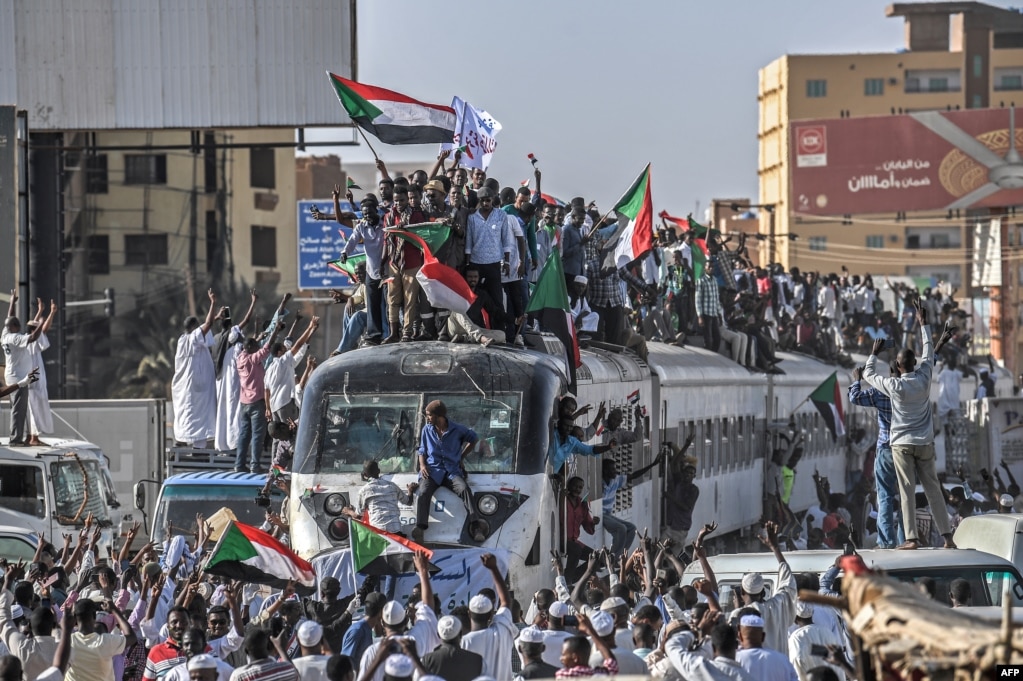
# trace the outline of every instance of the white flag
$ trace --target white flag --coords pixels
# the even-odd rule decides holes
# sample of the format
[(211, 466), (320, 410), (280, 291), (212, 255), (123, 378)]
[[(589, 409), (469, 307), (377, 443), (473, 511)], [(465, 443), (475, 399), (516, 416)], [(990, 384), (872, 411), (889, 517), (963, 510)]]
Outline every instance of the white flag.
[(502, 128), (501, 124), (485, 110), (478, 110), (467, 102), (463, 102), (463, 107), (461, 117), (461, 125), (456, 129), (454, 147), (464, 146), (465, 150), (462, 155), (460, 165), (464, 167), (487, 169), (496, 148), (496, 135)]
[(451, 108), (455, 110), (456, 118), (454, 132), (453, 143), (440, 143), (440, 151), (448, 150), (453, 151), (461, 145), (460, 139), (463, 120), (463, 116), (464, 102), (458, 96), (454, 96), (451, 103)]

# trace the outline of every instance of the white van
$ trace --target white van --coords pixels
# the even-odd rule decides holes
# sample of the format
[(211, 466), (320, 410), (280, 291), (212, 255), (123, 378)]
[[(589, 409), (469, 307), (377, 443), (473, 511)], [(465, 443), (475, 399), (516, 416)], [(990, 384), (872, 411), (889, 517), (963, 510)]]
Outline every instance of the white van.
[[(1014, 606), (1023, 605), (1023, 578), (1012, 563), (1000, 557), (972, 549), (953, 550), (924, 548), (910, 551), (884, 550), (864, 550), (857, 552), (869, 568), (883, 571), (900, 581), (915, 582), (924, 577), (930, 577), (937, 582), (936, 597), (947, 604), (950, 583), (957, 578), (967, 579), (971, 584), (975, 606), (997, 606), (1001, 604), (1004, 582), (1009, 579)], [(732, 591), (739, 588), (743, 575), (752, 572), (762, 573), (768, 596), (773, 592), (779, 566), (771, 552), (711, 556), (709, 560), (719, 586), (719, 598), (723, 604), (731, 602)], [(831, 567), (842, 552), (838, 550), (786, 551), (785, 557), (793, 573), (809, 572), (819, 574)], [(704, 576), (698, 561), (686, 567), (681, 581), (681, 585), (688, 585)]]
[(1023, 565), (1023, 514), (1011, 513), (1009, 514), (989, 514), (964, 518), (960, 523), (954, 535), (954, 541), (962, 548), (971, 548), (1001, 557), (1011, 562), (1018, 567)]

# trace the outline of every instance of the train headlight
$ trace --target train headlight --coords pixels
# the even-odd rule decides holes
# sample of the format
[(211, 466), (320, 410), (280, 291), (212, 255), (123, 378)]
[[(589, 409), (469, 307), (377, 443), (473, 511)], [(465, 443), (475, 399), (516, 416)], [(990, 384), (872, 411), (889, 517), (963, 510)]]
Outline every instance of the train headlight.
[(336, 516), (341, 514), (346, 505), (345, 498), (340, 494), (334, 493), (325, 498), (324, 505), (324, 511), (330, 515)]
[(332, 521), (328, 527), (328, 533), (333, 540), (342, 541), (349, 539), (349, 525), (346, 519), (339, 518)]
[(484, 494), (480, 496), (477, 506), (480, 512), (484, 515), (490, 516), (495, 514), (498, 509), (498, 499), (492, 494)]

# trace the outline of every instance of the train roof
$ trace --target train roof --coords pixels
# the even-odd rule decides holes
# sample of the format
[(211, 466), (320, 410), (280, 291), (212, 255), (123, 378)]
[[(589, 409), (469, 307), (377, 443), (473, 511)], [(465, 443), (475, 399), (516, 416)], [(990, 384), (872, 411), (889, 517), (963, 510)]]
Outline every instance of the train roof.
[(649, 343), (648, 348), (648, 357), (651, 370), (660, 377), (662, 385), (701, 385), (705, 386), (724, 383), (731, 385), (765, 385), (765, 375), (751, 372), (723, 355), (702, 348), (692, 347), (680, 348), (676, 346), (662, 343)]

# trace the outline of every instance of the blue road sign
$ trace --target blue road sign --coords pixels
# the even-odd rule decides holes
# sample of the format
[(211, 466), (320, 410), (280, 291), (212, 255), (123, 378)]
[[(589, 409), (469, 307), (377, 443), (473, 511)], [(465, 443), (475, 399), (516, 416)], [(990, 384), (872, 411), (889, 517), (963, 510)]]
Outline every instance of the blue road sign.
[[(333, 208), (331, 199), (322, 200), (303, 200), (297, 202), (298, 274), (298, 289), (303, 290), (339, 288), (350, 287), (354, 285), (347, 276), (329, 266), (330, 262), (338, 259), (351, 230), (333, 221), (318, 221), (312, 218), (311, 208), (315, 207), (324, 212), (332, 212)], [(346, 201), (341, 201), (342, 211), (353, 211), (358, 209)]]

